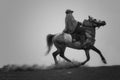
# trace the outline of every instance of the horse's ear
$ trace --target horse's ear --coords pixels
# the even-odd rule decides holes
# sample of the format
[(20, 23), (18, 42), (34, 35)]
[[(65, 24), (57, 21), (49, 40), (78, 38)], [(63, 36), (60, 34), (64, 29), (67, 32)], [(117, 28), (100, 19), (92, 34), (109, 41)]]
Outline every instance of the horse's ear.
[(89, 16), (88, 15), (89, 20), (93, 20), (93, 17)]
[(90, 16), (88, 16), (89, 20), (91, 20), (93, 18)]

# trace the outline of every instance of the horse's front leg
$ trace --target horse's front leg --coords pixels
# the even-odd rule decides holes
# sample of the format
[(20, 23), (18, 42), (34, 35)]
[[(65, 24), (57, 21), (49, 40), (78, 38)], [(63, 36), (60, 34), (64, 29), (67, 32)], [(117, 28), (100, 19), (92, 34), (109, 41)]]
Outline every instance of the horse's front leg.
[(89, 49), (88, 49), (86, 50), (85, 51), (85, 52), (87, 59), (83, 62), (80, 64), (83, 65), (90, 60)]
[(103, 55), (102, 55), (101, 51), (94, 46), (91, 46), (91, 49), (98, 53), (100, 55), (101, 59), (105, 65), (106, 63), (107, 65), (107, 62)]

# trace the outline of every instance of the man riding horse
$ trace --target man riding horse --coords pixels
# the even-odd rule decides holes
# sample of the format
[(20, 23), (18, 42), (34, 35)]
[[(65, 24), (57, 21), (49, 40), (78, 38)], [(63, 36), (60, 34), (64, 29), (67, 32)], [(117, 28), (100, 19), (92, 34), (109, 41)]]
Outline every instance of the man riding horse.
[[(74, 42), (79, 41), (83, 46), (87, 44), (89, 41), (94, 40), (96, 40), (93, 38), (95, 37), (91, 35), (94, 34), (94, 31), (91, 31), (90, 33), (89, 27), (90, 25), (88, 21), (86, 20), (83, 21), (83, 24), (80, 22), (76, 20), (75, 19), (72, 14), (74, 11), (73, 11), (69, 9), (67, 9), (65, 13), (66, 13), (65, 22), (65, 28), (63, 32), (66, 33), (71, 34), (73, 39), (71, 40)], [(91, 18), (90, 16), (89, 18)], [(83, 27), (84, 26), (86, 27)]]
[(101, 26), (105, 26), (106, 24), (106, 22), (105, 21), (97, 20), (96, 19), (89, 16), (88, 19), (85, 19), (82, 24), (74, 19), (73, 14), (72, 16), (73, 11), (71, 10), (66, 10), (66, 16), (65, 20), (66, 24), (64, 31), (62, 33), (54, 34), (48, 34), (46, 38), (48, 50), (47, 49), (46, 56), (50, 51), (51, 50), (53, 43), (54, 45), (55, 46), (57, 50), (52, 53), (55, 63), (56, 64), (58, 64), (57, 56), (59, 55), (65, 60), (69, 62), (73, 62), (65, 56), (64, 53), (66, 49), (66, 47), (68, 47), (80, 50), (84, 50), (86, 55), (86, 60), (80, 64), (83, 65), (90, 60), (90, 58), (89, 51), (92, 50), (98, 53), (101, 58), (101, 59), (105, 64), (107, 63), (106, 60), (99, 49), (98, 49), (94, 46), (95, 42), (95, 40), (96, 28), (100, 28)]

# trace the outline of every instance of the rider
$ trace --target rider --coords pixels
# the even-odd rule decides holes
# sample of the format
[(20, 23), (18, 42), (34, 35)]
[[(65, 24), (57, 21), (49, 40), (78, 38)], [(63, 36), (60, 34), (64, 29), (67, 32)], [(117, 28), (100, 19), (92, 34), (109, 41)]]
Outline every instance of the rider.
[(63, 32), (72, 34), (76, 28), (78, 21), (74, 19), (76, 18), (73, 17), (73, 14), (71, 13), (75, 12), (69, 9), (67, 9), (65, 13), (66, 13), (65, 22), (65, 28)]
[[(71, 13), (75, 12), (69, 9), (67, 9), (65, 13), (66, 13), (65, 22), (65, 28), (63, 32), (66, 33), (67, 33), (71, 34), (73, 38), (73, 42), (78, 41), (80, 41), (80, 38), (83, 36), (77, 33), (77, 32), (81, 32), (76, 29), (76, 28), (80, 27), (81, 23), (82, 22), (79, 22), (76, 20), (75, 19), (73, 16), (73, 14)], [(81, 40), (82, 43), (84, 40)], [(76, 34), (75, 35), (75, 33), (76, 33)]]

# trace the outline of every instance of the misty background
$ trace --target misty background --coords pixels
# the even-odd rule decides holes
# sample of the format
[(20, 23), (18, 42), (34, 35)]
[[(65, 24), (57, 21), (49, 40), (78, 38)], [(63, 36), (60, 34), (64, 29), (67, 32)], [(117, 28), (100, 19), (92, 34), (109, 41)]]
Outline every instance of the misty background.
[[(46, 36), (49, 34), (61, 33), (65, 26), (65, 10), (67, 9), (71, 9), (75, 12), (73, 14), (76, 20), (82, 22), (83, 20), (88, 18), (88, 15), (92, 16), (97, 19), (104, 20), (105, 20), (107, 24), (96, 31), (96, 41), (95, 46), (99, 49), (100, 49), (102, 53), (106, 59), (108, 63), (108, 65), (119, 65), (120, 63), (120, 41), (120, 35), (119, 37), (120, 31), (119, 33), (120, 27), (120, 5), (119, 7), (120, 1), (118, 0), (68, 0), (0, 0), (0, 67), (7, 64), (33, 64), (46, 65), (53, 64), (54, 62), (51, 53), (57, 49), (54, 47), (48, 56), (44, 56), (45, 53), (47, 49), (46, 44)], [(65, 52), (66, 57), (67, 57), (72, 60), (76, 60), (80, 62), (84, 61), (86, 58), (84, 51), (80, 50), (70, 49), (72, 48), (67, 48)], [(103, 65), (103, 64), (98, 54), (90, 50), (90, 54), (91, 58), (89, 62), (87, 64), (92, 66), (99, 65)], [(58, 57), (59, 60), (62, 60), (59, 56)]]

